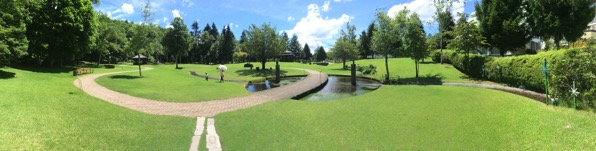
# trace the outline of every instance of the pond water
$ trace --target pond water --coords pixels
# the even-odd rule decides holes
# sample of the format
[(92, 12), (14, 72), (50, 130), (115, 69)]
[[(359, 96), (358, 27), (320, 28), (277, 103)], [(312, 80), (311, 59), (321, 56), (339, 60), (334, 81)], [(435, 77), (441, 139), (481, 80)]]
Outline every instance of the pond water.
[[(327, 84), (320, 90), (310, 94), (300, 99), (301, 100), (315, 101), (326, 100), (333, 100), (348, 97), (361, 95), (375, 90), (381, 86), (382, 84), (374, 80), (363, 78), (357, 78), (357, 82), (356, 86), (351, 85), (350, 77), (338, 76), (329, 76)], [(246, 89), (251, 92), (255, 92), (269, 89), (282, 86), (287, 85), (300, 80), (304, 79), (304, 77), (287, 77), (281, 79), (280, 83), (273, 83), (268, 80), (262, 81), (257, 81), (247, 84)]]
[(304, 79), (306, 77), (287, 77), (280, 79), (280, 83), (274, 83), (272, 80), (271, 82), (268, 80), (261, 81), (257, 81), (251, 82), (246, 85), (246, 89), (251, 92), (255, 92), (265, 90), (274, 88), (290, 84), (297, 81)]
[(329, 76), (327, 84), (320, 90), (314, 93), (308, 95), (300, 99), (301, 100), (313, 101), (330, 100), (334, 100), (342, 98), (361, 95), (366, 93), (371, 92), (379, 88), (382, 84), (374, 80), (363, 78), (357, 78), (356, 86), (351, 85), (351, 77), (337, 76)]

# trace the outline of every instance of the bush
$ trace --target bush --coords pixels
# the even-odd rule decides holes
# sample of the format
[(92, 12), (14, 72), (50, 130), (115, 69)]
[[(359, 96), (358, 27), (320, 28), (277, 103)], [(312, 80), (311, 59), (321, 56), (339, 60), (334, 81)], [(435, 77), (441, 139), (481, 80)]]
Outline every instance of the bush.
[[(470, 55), (471, 62), (469, 68), (465, 63), (465, 58), (463, 54), (454, 53), (453, 51), (443, 51), (443, 63), (450, 63), (459, 70), (471, 77), (480, 78), (507, 84), (514, 87), (522, 87), (533, 91), (545, 93), (544, 84), (544, 73), (540, 70), (544, 65), (544, 58), (547, 62), (549, 83), (549, 95), (558, 99), (559, 105), (573, 107), (573, 100), (569, 91), (574, 80), (580, 94), (578, 98), (578, 109), (592, 110), (596, 109), (594, 102), (596, 99), (596, 62), (596, 50), (592, 47), (585, 48), (576, 48), (564, 50), (541, 52), (535, 55), (527, 55), (511, 57), (504, 57), (492, 58), (479, 55)], [(439, 51), (435, 51), (431, 54), (432, 60), (439, 63)], [(484, 65), (484, 73), (482, 68)]]
[(356, 70), (363, 73), (364, 74), (373, 74), (373, 75), (377, 73), (376, 68), (375, 66), (371, 64), (372, 65), (366, 66), (357, 66)]
[(115, 65), (111, 64), (105, 64), (104, 67), (108, 69), (111, 69), (115, 68)]

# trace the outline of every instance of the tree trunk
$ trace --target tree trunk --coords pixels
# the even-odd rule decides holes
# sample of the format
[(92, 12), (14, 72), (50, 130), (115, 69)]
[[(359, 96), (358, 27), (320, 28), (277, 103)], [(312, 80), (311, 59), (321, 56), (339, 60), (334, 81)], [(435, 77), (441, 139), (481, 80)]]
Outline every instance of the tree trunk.
[(389, 80), (389, 76), (388, 61), (388, 55), (385, 55), (385, 62), (386, 70), (385, 81), (388, 82)]
[(342, 67), (345, 71), (347, 69), (345, 63), (346, 63), (345, 58), (342, 58), (343, 66)]
[(142, 77), (141, 64), (140, 52), (138, 55), (138, 59), (137, 62), (138, 60), (137, 64), (138, 62), (139, 76)]
[(103, 53), (99, 52), (99, 55), (97, 65), (99, 67), (102, 55), (101, 54)]
[(179, 61), (178, 57), (179, 59), (179, 55), (176, 55), (175, 58), (176, 69), (179, 69), (178, 63)]
[(419, 61), (417, 60), (415, 60), (415, 66), (416, 74), (416, 78), (420, 77), (419, 76), (419, 70), (418, 65), (419, 67)]
[(265, 69), (266, 59), (263, 59), (261, 60), (262, 68), (260, 69), (264, 70)]

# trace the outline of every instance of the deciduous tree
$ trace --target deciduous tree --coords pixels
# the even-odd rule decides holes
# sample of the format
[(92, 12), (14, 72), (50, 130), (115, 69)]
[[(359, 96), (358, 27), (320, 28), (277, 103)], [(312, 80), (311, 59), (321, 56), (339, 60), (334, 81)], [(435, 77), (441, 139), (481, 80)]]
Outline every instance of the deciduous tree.
[(187, 54), (190, 48), (191, 37), (188, 32), (188, 29), (182, 18), (178, 17), (177, 17), (171, 22), (172, 28), (167, 29), (167, 32), (163, 39), (162, 45), (163, 43), (163, 45), (169, 53), (175, 56), (175, 59), (176, 69), (180, 68), (178, 67), (179, 61), (181, 56)]

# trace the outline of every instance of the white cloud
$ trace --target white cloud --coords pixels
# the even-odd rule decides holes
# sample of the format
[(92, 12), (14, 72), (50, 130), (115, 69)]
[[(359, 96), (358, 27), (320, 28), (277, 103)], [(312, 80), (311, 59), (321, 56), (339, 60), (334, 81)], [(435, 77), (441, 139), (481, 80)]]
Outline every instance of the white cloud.
[(325, 1), (323, 5), (322, 6), (322, 11), (326, 12), (329, 11), (330, 7), (330, 1)]
[(113, 11), (106, 11), (106, 15), (111, 18), (114, 19), (120, 19), (124, 17), (127, 13), (129, 15), (135, 13), (134, 8), (132, 4), (124, 3), (123, 3), (120, 8), (117, 9)]
[(193, 5), (195, 5), (193, 4), (195, 3), (190, 0), (182, 0), (182, 5), (185, 7), (191, 7)]
[[(414, 0), (409, 3), (405, 3), (397, 5), (395, 5), (389, 9), (387, 14), (391, 17), (393, 17), (400, 11), (405, 7), (412, 12), (416, 12), (420, 17), (420, 19), (424, 22), (432, 22), (433, 20), (432, 16), (436, 11), (436, 9), (433, 4), (433, 0)], [(454, 16), (455, 19), (460, 18), (456, 15), (457, 13), (458, 12), (464, 12), (465, 1), (455, 1), (452, 6), (452, 7), (451, 11)], [(465, 0), (468, 1), (470, 0)]]
[(294, 17), (290, 16), (290, 18), (289, 16), (287, 20), (290, 21), (294, 21), (296, 19)]
[(134, 13), (134, 8), (132, 4), (123, 3), (120, 9), (121, 9), (121, 11), (125, 13), (130, 14)]
[(177, 17), (178, 17), (182, 18), (180, 14), (180, 11), (178, 9), (174, 9), (173, 11), (172, 9), (172, 14), (174, 18)]
[(308, 43), (312, 47), (325, 46), (323, 47), (329, 48), (329, 45), (332, 45), (335, 40), (334, 37), (338, 34), (340, 29), (344, 26), (344, 24), (350, 21), (351, 17), (343, 13), (340, 18), (322, 18), (320, 10), (318, 5), (314, 4), (311, 4), (307, 6), (308, 14), (298, 22), (296, 24), (293, 29), (285, 31), (290, 35), (296, 34), (302, 44)]
[[(351, 2), (353, 0), (343, 0), (343, 2)], [(334, 0), (334, 2), (342, 2), (342, 0)]]
[(165, 26), (167, 27), (165, 28), (173, 28), (173, 26), (169, 24)]

